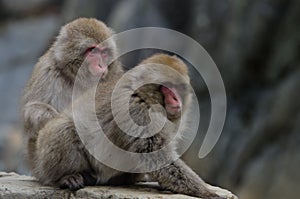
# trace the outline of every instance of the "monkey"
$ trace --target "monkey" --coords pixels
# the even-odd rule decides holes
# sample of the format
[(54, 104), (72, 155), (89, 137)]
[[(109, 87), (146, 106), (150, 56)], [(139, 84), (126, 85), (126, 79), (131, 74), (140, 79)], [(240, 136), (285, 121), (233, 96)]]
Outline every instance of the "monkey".
[[(73, 106), (78, 107), (78, 112), (74, 113), (75, 108), (69, 108), (62, 112), (59, 116), (48, 122), (38, 135), (35, 164), (33, 170), (33, 174), (42, 184), (66, 188), (74, 191), (89, 185), (122, 185), (135, 183), (142, 175), (149, 175), (151, 179), (157, 181), (162, 188), (171, 192), (204, 198), (228, 198), (233, 199), (238, 198), (230, 192), (207, 184), (179, 158), (176, 150), (177, 140), (173, 143), (171, 139), (181, 137), (176, 135), (180, 121), (185, 117), (189, 117), (188, 110), (192, 99), (190, 82), (187, 65), (178, 57), (165, 54), (156, 54), (143, 61), (123, 76), (123, 82), (120, 77), (109, 82), (105, 82), (98, 86), (95, 95), (95, 116), (99, 126), (95, 125), (89, 106), (84, 106), (92, 96), (88, 93), (78, 98)], [(151, 122), (151, 109), (166, 119), (163, 127), (153, 134), (152, 128), (142, 128)], [(116, 152), (107, 142), (112, 142), (114, 146), (139, 155), (137, 159), (124, 157)], [(92, 146), (102, 160), (111, 160), (114, 166), (109, 166), (91, 154), (87, 146)], [(115, 165), (130, 166), (128, 171), (118, 170)], [(161, 167), (155, 168), (157, 164), (166, 160), (171, 162)], [(131, 124), (127, 114), (129, 114), (132, 119), (141, 129)], [(148, 153), (159, 151), (157, 156), (147, 156)], [(128, 113), (123, 111), (123, 107), (128, 105)], [(80, 130), (84, 133), (85, 140), (79, 135)], [(122, 99), (129, 93), (129, 101)], [(101, 129), (105, 136), (98, 136)], [(139, 86), (140, 80), (147, 84)], [(126, 131), (122, 130), (120, 124), (125, 126)], [(114, 108), (112, 100), (117, 100)], [(116, 87), (121, 89), (116, 91)]]
[(97, 83), (98, 79), (101, 81), (108, 81), (113, 76), (122, 72), (121, 63), (114, 59), (116, 56), (117, 51), (115, 43), (110, 37), (113, 35), (113, 31), (102, 22), (92, 18), (79, 18), (69, 23), (62, 27), (55, 41), (49, 49), (39, 60), (34, 68), (31, 76), (25, 88), (21, 101), (22, 117), (25, 137), (28, 139), (27, 142), (29, 165), (34, 159), (31, 148), (35, 148), (36, 140), (39, 130), (50, 120), (56, 116), (67, 106), (71, 103), (73, 87), (76, 79), (82, 92), (83, 92), (93, 85)]
[[(44, 122), (56, 115), (71, 102), (72, 94), (71, 94), (76, 75), (84, 90), (88, 87), (91, 80), (96, 80), (100, 77), (102, 79), (109, 78), (108, 69), (107, 65), (116, 54), (116, 46), (112, 41), (105, 43), (104, 46), (99, 46), (100, 43), (112, 36), (113, 32), (103, 23), (95, 19), (79, 18), (61, 28), (60, 32), (55, 42), (50, 48), (39, 60), (34, 69), (30, 79), (27, 84), (24, 90), (24, 94), (22, 98), (25, 126), (25, 131), (32, 138), (40, 128)], [(109, 67), (110, 74), (121, 72), (120, 64), (114, 61)], [(78, 70), (82, 64), (83, 74), (77, 74)]]

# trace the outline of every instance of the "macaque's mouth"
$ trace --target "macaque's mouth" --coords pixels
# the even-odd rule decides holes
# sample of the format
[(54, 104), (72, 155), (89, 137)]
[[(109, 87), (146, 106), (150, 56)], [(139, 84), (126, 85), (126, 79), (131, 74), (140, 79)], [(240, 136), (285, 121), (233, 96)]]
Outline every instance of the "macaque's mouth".
[(106, 74), (107, 68), (107, 66), (94, 65), (90, 67), (89, 68), (89, 69), (92, 75), (97, 77), (101, 76), (100, 77)]
[(167, 112), (170, 114), (174, 115), (180, 112), (181, 111), (181, 107), (179, 106), (166, 105), (165, 107)]
[(160, 89), (163, 94), (165, 98), (165, 102), (173, 107), (181, 107), (182, 103), (181, 101), (182, 101), (180, 96), (175, 86), (171, 87), (169, 87), (161, 86)]

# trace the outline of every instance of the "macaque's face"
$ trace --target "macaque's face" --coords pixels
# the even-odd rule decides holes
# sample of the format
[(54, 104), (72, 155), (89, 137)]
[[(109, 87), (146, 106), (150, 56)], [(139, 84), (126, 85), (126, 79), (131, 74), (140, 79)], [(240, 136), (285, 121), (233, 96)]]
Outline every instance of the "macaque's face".
[(140, 81), (147, 82), (156, 82), (158, 83), (153, 83), (151, 88), (151, 84), (146, 86), (145, 85), (146, 89), (138, 89), (140, 90), (144, 90), (146, 94), (151, 93), (152, 99), (154, 95), (157, 98), (155, 102), (161, 104), (164, 108), (167, 114), (168, 119), (172, 120), (180, 118), (181, 116), (187, 109), (192, 99), (191, 97), (192, 92), (189, 78), (188, 73), (188, 69), (185, 63), (175, 56), (171, 56), (164, 54), (157, 54), (144, 60), (140, 65), (135, 68), (136, 75), (132, 79), (136, 78)]
[(110, 63), (113, 57), (111, 48), (107, 46), (102, 46), (104, 47), (97, 45), (93, 45), (95, 46), (91, 46), (86, 50), (85, 55), (85, 60), (87, 64), (88, 69), (92, 76), (102, 78), (106, 76), (108, 72), (108, 66)]
[(109, 66), (116, 54), (116, 47), (115, 42), (111, 39), (112, 31), (103, 23), (99, 21), (92, 19), (79, 19), (75, 21), (68, 24), (62, 28), (56, 42), (54, 43), (53, 48), (54, 56), (56, 61), (60, 67), (65, 68), (69, 75), (79, 75), (80, 79), (88, 82), (104, 78), (108, 74)]
[(167, 86), (160, 86), (160, 90), (164, 98), (164, 106), (167, 113), (168, 117), (173, 118), (179, 118), (182, 111), (184, 100), (186, 93), (185, 94), (186, 91), (183, 85), (167, 84)]
[(182, 106), (182, 100), (180, 96), (175, 87), (170, 88), (163, 86), (161, 87), (161, 91), (164, 97), (164, 100), (165, 108), (168, 114), (174, 115), (178, 114), (181, 110)]

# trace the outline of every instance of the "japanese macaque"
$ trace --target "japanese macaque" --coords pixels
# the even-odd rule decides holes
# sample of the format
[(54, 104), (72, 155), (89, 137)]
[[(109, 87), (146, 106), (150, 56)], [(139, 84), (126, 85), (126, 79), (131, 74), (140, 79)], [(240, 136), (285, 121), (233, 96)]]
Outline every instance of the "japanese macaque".
[(112, 31), (103, 23), (95, 19), (79, 18), (61, 28), (60, 32), (56, 40), (50, 48), (39, 60), (34, 69), (31, 77), (25, 89), (22, 101), (22, 114), (25, 134), (28, 144), (28, 152), (29, 162), (33, 161), (33, 155), (31, 152), (35, 151), (36, 139), (39, 131), (46, 123), (57, 115), (67, 106), (72, 102), (72, 96), (73, 86), (76, 78), (77, 84), (83, 92), (99, 81), (108, 81), (113, 76), (122, 72), (119, 61), (113, 61), (116, 54), (116, 47), (113, 40), (109, 39), (112, 35)]
[[(72, 109), (67, 109), (57, 117), (47, 123), (38, 135), (36, 151), (36, 156), (33, 173), (43, 184), (76, 190), (88, 185), (121, 185), (134, 183), (144, 175), (149, 175), (151, 179), (157, 181), (161, 187), (172, 192), (205, 198), (237, 198), (233, 194), (225, 190), (208, 185), (181, 160), (180, 160), (176, 151), (177, 138), (182, 136), (176, 135), (179, 128), (180, 121), (189, 116), (188, 108), (192, 98), (187, 66), (178, 57), (161, 54), (157, 54), (147, 59), (124, 75), (120, 80), (116, 79), (102, 83), (97, 87), (94, 104), (88, 102), (93, 94), (87, 93), (75, 101)], [(155, 121), (165, 121), (162, 128), (157, 128)], [(91, 112), (95, 104), (95, 114)], [(152, 116), (159, 116), (158, 120)], [(131, 155), (122, 152), (122, 150), (127, 152)], [(159, 154), (152, 155), (155, 151)], [(159, 131), (153, 133), (154, 129)], [(134, 120), (134, 124), (129, 121)]]

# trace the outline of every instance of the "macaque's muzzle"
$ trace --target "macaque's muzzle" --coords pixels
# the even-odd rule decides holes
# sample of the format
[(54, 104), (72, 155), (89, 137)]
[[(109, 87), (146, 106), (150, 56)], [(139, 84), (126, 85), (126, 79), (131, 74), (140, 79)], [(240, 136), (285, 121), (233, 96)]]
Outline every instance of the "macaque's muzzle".
[(163, 92), (164, 98), (165, 106), (167, 113), (171, 114), (172, 115), (178, 114), (181, 110), (182, 105), (182, 101), (180, 96), (177, 91), (176, 87), (168, 87), (162, 86), (161, 89), (162, 94)]

